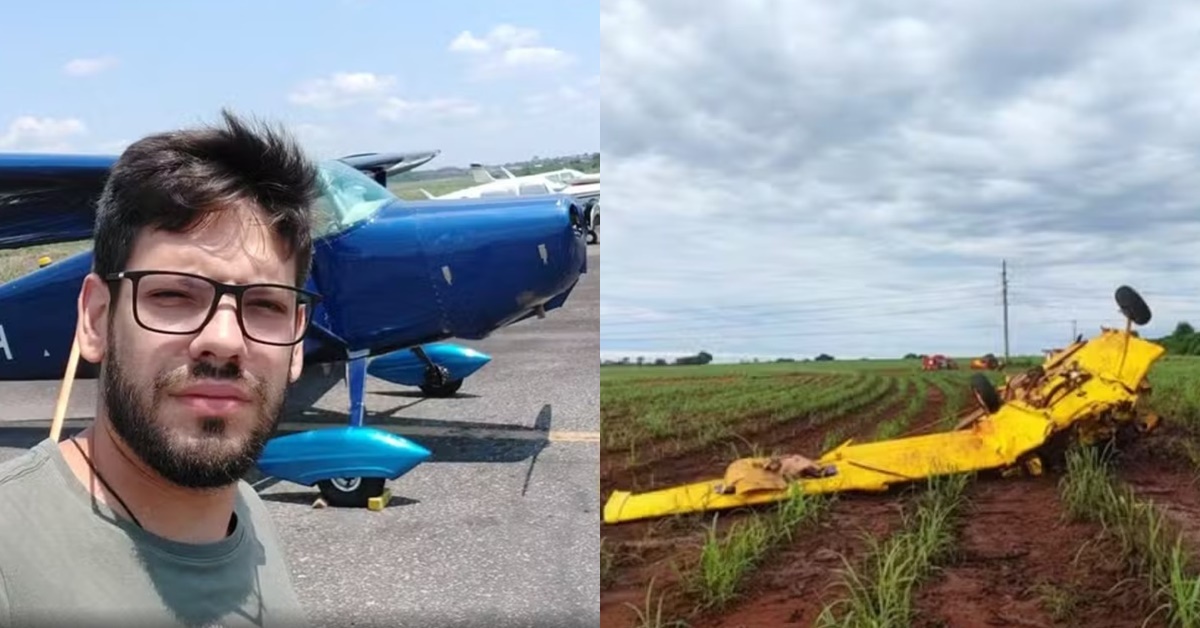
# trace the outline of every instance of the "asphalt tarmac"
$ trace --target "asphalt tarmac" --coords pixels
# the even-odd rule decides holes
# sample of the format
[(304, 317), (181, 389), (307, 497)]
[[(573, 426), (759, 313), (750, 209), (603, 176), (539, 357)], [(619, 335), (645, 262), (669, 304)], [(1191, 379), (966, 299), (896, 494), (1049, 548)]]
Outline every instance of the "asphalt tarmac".
[[(454, 399), (423, 399), (418, 390), (367, 378), (367, 424), (408, 436), (434, 452), (431, 460), (389, 484), (393, 499), (385, 510), (313, 508), (318, 490), (285, 482), (258, 484), (288, 552), (301, 598), (316, 625), (363, 626), (594, 626), (599, 624), (599, 541), (597, 527), (599, 505), (599, 245), (589, 246), (589, 270), (563, 308), (502, 330), (485, 340), (460, 342), (490, 354), (494, 360), (468, 380)], [(47, 436), (59, 388), (58, 382), (0, 382), (0, 461), (14, 457)], [(345, 424), (349, 396), (339, 373), (305, 382), (281, 428), (282, 432)], [(64, 428), (64, 437), (86, 426), (94, 413), (95, 381), (76, 381)]]

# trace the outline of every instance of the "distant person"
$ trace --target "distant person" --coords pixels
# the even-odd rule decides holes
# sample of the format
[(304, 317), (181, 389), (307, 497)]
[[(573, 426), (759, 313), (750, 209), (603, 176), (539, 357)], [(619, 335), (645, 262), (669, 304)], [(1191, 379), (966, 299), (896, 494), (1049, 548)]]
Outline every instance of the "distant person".
[(97, 208), (93, 270), (79, 292), (77, 333), (81, 358), (101, 365), (95, 422), (82, 432), (59, 443), (47, 438), (18, 458), (0, 465), (0, 626), (293, 626), (307, 623), (276, 531), (261, 499), (243, 479), (280, 422), (286, 387), (300, 376), (308, 308), (302, 291), (310, 268), (312, 217), (318, 171), (289, 136), (276, 129), (256, 128), (224, 111), (223, 125), (151, 135), (131, 145), (116, 162)]

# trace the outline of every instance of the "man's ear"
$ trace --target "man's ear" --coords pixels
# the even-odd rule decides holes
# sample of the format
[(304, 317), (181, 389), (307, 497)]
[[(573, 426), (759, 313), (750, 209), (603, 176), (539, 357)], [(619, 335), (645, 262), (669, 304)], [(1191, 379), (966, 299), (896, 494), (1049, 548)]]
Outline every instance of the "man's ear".
[(106, 353), (109, 340), (108, 335), (108, 326), (109, 312), (112, 305), (110, 301), (110, 292), (104, 281), (96, 273), (89, 273), (84, 279), (78, 299), (78, 311), (76, 335), (80, 346), (80, 357), (92, 363), (101, 363)]
[(299, 378), (302, 372), (304, 364), (304, 342), (302, 341), (293, 346), (292, 351), (292, 358), (290, 364), (290, 383), (295, 383)]

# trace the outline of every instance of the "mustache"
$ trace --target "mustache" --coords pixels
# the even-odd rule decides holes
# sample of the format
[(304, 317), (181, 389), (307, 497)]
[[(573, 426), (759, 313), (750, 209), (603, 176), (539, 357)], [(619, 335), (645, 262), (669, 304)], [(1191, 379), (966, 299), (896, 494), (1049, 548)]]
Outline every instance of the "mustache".
[(154, 387), (159, 392), (180, 389), (202, 380), (244, 381), (246, 389), (260, 401), (266, 398), (265, 383), (244, 369), (237, 362), (227, 362), (219, 365), (204, 361), (199, 361), (185, 366), (181, 366), (173, 370), (161, 373), (155, 378)]
[(192, 365), (190, 374), (192, 378), (223, 379), (236, 380), (241, 378), (242, 374), (242, 368), (235, 362), (228, 362), (219, 367), (207, 362), (198, 362)]

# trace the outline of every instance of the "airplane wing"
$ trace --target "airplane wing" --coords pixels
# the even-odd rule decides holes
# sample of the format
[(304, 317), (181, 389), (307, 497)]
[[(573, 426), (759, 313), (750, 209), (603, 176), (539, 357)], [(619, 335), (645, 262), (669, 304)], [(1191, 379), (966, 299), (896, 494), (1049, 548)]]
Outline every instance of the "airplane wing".
[(371, 175), (382, 185), (386, 185), (388, 175), (398, 174), (412, 170), (430, 161), (440, 154), (440, 150), (400, 153), (362, 153), (341, 157), (341, 161)]
[(96, 205), (116, 156), (85, 155), (0, 153), (0, 250), (91, 238)]
[[(88, 239), (92, 236), (96, 204), (102, 192), (110, 170), (119, 156), (109, 155), (15, 153), (0, 153), (0, 250)], [(377, 178), (417, 168), (440, 154), (440, 150), (403, 153), (364, 153), (345, 157), (340, 160)]]

